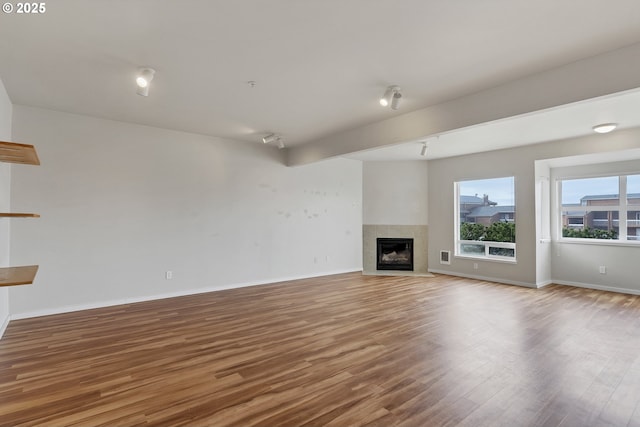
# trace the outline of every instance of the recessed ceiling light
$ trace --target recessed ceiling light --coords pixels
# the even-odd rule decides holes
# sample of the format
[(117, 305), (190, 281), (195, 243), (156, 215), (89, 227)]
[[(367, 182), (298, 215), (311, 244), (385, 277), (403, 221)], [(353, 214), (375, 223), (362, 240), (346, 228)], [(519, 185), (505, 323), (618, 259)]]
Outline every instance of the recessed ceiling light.
[(595, 126), (592, 128), (595, 132), (600, 133), (608, 133), (612, 131), (617, 127), (617, 123), (603, 123), (605, 124), (600, 124)]

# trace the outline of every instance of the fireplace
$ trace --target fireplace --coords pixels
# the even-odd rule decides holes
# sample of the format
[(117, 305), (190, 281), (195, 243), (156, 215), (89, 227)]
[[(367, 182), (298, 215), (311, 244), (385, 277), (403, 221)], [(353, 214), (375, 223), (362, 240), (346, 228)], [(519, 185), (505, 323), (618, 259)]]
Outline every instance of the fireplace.
[(377, 238), (377, 270), (391, 270), (414, 271), (413, 254), (413, 238)]

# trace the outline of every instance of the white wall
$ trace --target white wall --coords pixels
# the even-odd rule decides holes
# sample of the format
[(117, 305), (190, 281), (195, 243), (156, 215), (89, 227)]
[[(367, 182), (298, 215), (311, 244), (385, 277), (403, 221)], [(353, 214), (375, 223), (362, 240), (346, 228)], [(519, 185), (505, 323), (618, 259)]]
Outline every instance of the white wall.
[[(519, 150), (502, 150), (496, 151), (429, 161), (429, 216), (431, 224), (429, 231), (429, 255), (428, 260), (430, 271), (441, 272), (481, 278), (493, 278), (505, 282), (533, 286), (536, 281), (535, 215), (534, 202), (534, 161), (528, 156), (515, 155)], [(502, 177), (515, 176), (516, 234), (517, 264), (465, 258), (454, 257), (454, 182), (462, 180), (485, 179)], [(450, 251), (452, 255), (451, 265), (440, 264), (439, 255), (440, 250)], [(472, 268), (474, 264), (478, 265), (477, 269)], [(529, 146), (525, 150), (532, 150)]]
[[(546, 265), (538, 266), (538, 256), (551, 257), (552, 250), (538, 248), (539, 237), (543, 237), (542, 231), (536, 232), (536, 160), (563, 158), (569, 156), (593, 153), (604, 156), (606, 152), (640, 149), (640, 129), (618, 131), (605, 135), (592, 135), (517, 148), (429, 161), (429, 266), (430, 270), (471, 277), (486, 278), (502, 282), (534, 286), (548, 281), (548, 272), (550, 267), (552, 279), (575, 283), (595, 284), (604, 279), (591, 271), (587, 274), (576, 266), (594, 262), (593, 246), (577, 245), (562, 250), (561, 259), (554, 255), (551, 260), (545, 259), (539, 260)], [(453, 184), (457, 180), (491, 178), (501, 176), (515, 176), (516, 208), (517, 264), (510, 264), (453, 257), (451, 265), (439, 264), (439, 250), (454, 250), (454, 215)], [(637, 262), (628, 262), (632, 258), (637, 259), (638, 248), (600, 249), (598, 257), (605, 257), (617, 271), (627, 268), (624, 278), (613, 274), (606, 279), (620, 290), (634, 291), (638, 288), (637, 279), (640, 274), (640, 267)], [(620, 250), (625, 250), (625, 256), (620, 256)], [(479, 269), (472, 268), (477, 261)], [(543, 176), (547, 172), (537, 169)]]
[[(12, 105), (1, 79), (0, 80), (0, 140), (5, 141), (11, 141), (11, 135)], [(0, 163), (0, 211), (10, 211), (10, 206), (11, 165), (6, 163)], [(0, 220), (0, 267), (9, 265), (9, 252), (10, 220), (6, 218)], [(9, 293), (7, 288), (0, 288), (0, 338), (2, 336), (9, 320)]]
[[(13, 205), (42, 214), (40, 219), (14, 223), (11, 250), (13, 263), (39, 263), (40, 269), (34, 286), (10, 289), (12, 317), (20, 317), (156, 297), (361, 269), (362, 165), (358, 161), (337, 159), (297, 168), (284, 167), (282, 151), (270, 147), (21, 106), (14, 106), (13, 132), (16, 139), (36, 145), (41, 161), (41, 167), (14, 169), (12, 188)], [(165, 280), (166, 270), (173, 270), (173, 280)]]
[(428, 225), (428, 173), (426, 161), (384, 161), (380, 162), (363, 162), (363, 224)]
[[(561, 242), (557, 240), (560, 234), (561, 226), (559, 222), (557, 196), (557, 180), (564, 178), (573, 178), (597, 175), (636, 174), (640, 171), (640, 159), (614, 162), (601, 162), (593, 164), (584, 164), (551, 168), (552, 196), (552, 222), (551, 233), (554, 238), (551, 257), (553, 278), (558, 283), (608, 290), (640, 294), (640, 266), (637, 262), (640, 258), (640, 246), (626, 246), (606, 245), (589, 243)], [(606, 267), (606, 274), (602, 274), (598, 271), (600, 266)], [(634, 156), (640, 156), (640, 153), (635, 153)], [(590, 159), (591, 163), (598, 159)], [(632, 157), (628, 154), (625, 158)]]

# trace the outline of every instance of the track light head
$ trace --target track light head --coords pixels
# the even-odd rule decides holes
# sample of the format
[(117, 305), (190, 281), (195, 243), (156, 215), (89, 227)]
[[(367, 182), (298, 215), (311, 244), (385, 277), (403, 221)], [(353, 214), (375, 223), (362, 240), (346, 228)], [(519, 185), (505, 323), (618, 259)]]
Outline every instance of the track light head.
[(150, 83), (153, 79), (155, 74), (155, 70), (151, 68), (144, 68), (140, 70), (136, 79), (136, 83), (138, 87), (137, 94), (143, 96), (148, 96)]
[(400, 102), (402, 97), (402, 94), (398, 91), (396, 92), (394, 92), (391, 103), (391, 107), (393, 110), (397, 110), (399, 107)]
[(263, 143), (266, 144), (273, 142), (279, 139), (279, 137), (273, 133), (267, 135), (262, 138)]
[(422, 147), (420, 155), (423, 157), (426, 157), (427, 153), (427, 151), (428, 147), (426, 142), (424, 142)]
[(148, 86), (146, 87), (138, 87), (137, 91), (135, 92), (139, 95), (147, 97), (149, 94), (149, 88)]
[[(381, 105), (385, 107), (391, 105), (391, 108), (398, 109), (399, 98), (401, 98), (400, 87), (396, 85), (392, 85), (387, 87), (382, 97), (379, 101)], [(394, 107), (395, 104), (395, 108)]]
[(391, 99), (393, 95), (395, 86), (388, 86), (383, 95), (380, 99), (379, 101), (381, 106), (387, 107), (391, 102)]
[(274, 142), (278, 143), (277, 144), (279, 149), (281, 149), (285, 148), (285, 146), (281, 136), (278, 135), (273, 133), (270, 133), (262, 138), (263, 143), (266, 144)]

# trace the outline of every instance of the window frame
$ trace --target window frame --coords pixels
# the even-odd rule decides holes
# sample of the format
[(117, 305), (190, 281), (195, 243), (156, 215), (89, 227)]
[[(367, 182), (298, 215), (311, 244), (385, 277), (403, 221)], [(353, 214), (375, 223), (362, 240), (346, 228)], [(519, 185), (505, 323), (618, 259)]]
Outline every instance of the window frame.
[[(517, 216), (516, 195), (516, 177), (512, 175), (495, 177), (471, 179), (461, 179), (454, 182), (454, 257), (458, 258), (480, 260), (513, 264), (517, 264), (517, 251), (516, 246), (517, 242), (502, 242), (478, 240), (460, 240), (460, 234), (461, 221), (460, 212), (460, 184), (466, 182), (508, 178), (513, 179), (513, 203), (514, 209), (513, 218), (507, 221), (515, 223), (515, 217)], [(461, 246), (466, 244), (471, 245), (484, 245), (484, 255), (475, 255), (461, 252)], [(490, 248), (500, 248), (513, 249), (514, 256), (510, 257), (490, 254)], [(517, 236), (517, 225), (515, 225), (516, 229)], [(473, 223), (477, 223), (474, 219)]]
[[(640, 211), (640, 205), (635, 205), (629, 204), (627, 186), (627, 177), (630, 176), (640, 175), (640, 172), (626, 172), (622, 173), (616, 173), (594, 174), (575, 176), (560, 176), (556, 178), (556, 207), (555, 211), (556, 221), (556, 241), (563, 243), (571, 243), (620, 246), (640, 246), (640, 240), (634, 239), (629, 239), (628, 228), (628, 212)], [(562, 182), (574, 180), (598, 178), (614, 177), (618, 179), (618, 204), (602, 205), (591, 205), (563, 207), (562, 200)], [(602, 239), (575, 237), (563, 237), (563, 213), (570, 212), (583, 212), (583, 218), (589, 212), (618, 212), (618, 219), (612, 218), (612, 221), (618, 221), (618, 228), (617, 239)]]

